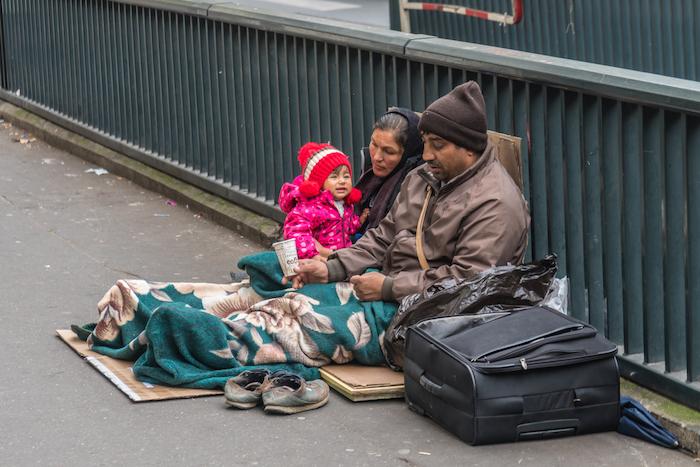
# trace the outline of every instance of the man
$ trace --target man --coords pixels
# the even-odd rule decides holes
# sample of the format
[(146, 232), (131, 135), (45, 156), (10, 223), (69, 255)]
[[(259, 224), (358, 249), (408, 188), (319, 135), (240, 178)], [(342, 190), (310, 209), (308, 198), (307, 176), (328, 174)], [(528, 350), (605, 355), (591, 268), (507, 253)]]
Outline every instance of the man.
[[(456, 87), (451, 92), (432, 103), (421, 116), (419, 128), (423, 135), (425, 164), (409, 173), (390, 212), (375, 229), (371, 229), (352, 247), (337, 251), (327, 261), (301, 260), (293, 281), (293, 287), (301, 287), (305, 283), (350, 280), (359, 299), (367, 301), (374, 300), (397, 301), (407, 295), (419, 292), (435, 281), (448, 276), (464, 278), (494, 266), (521, 262), (526, 245), (529, 219), (525, 202), (519, 189), (496, 157), (496, 150), (488, 141), (484, 99), (477, 83), (472, 81)], [(363, 272), (369, 268), (378, 268), (381, 272)], [(422, 216), (422, 228), (417, 234)], [(422, 256), (416, 247), (423, 250)]]

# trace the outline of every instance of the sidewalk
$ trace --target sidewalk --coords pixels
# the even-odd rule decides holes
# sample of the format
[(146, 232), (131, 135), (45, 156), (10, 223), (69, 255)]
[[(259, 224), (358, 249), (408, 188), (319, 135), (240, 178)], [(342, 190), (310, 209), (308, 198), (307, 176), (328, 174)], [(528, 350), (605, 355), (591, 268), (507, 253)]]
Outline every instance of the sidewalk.
[(4, 427), (0, 458), (3, 465), (93, 465), (97, 464), (182, 465), (441, 465), (559, 465), (563, 466), (696, 465), (690, 457), (612, 433), (544, 441), (471, 448), (430, 421), (409, 411), (401, 400), (352, 403), (333, 393), (326, 408), (289, 417), (267, 416), (261, 410), (241, 411), (226, 409), (221, 397), (134, 404), (54, 336), (54, 329), (95, 320), (95, 303), (116, 279), (134, 277), (162, 280), (226, 281), (239, 256), (261, 249), (259, 245), (128, 181), (109, 174), (85, 172), (95, 166), (29, 138), (17, 138), (24, 132), (0, 123), (0, 251), (2, 255), (0, 293), (8, 299), (3, 305), (0, 338), (4, 344), (4, 357), (0, 363), (0, 418)]

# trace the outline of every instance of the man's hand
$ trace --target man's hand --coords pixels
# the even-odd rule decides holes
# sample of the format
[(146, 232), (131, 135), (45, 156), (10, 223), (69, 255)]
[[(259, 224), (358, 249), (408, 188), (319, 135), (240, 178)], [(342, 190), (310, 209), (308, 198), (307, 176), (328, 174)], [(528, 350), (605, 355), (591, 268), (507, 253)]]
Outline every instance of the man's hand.
[(371, 272), (361, 275), (355, 275), (350, 278), (350, 282), (354, 285), (354, 289), (357, 296), (361, 301), (374, 301), (381, 300), (382, 296), (382, 286), (386, 276), (378, 272)]
[[(292, 287), (296, 289), (303, 287), (307, 283), (328, 283), (328, 269), (325, 262), (313, 259), (304, 259), (299, 261), (299, 265), (294, 269), (297, 274), (291, 278)], [(287, 277), (282, 279), (282, 284), (284, 285), (288, 284), (289, 280)]]

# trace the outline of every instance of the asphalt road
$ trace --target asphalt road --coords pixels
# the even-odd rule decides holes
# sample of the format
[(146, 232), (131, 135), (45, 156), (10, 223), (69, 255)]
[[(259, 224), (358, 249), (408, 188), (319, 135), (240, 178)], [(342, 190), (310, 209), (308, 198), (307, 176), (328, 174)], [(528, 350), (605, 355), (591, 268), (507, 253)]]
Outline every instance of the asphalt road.
[(486, 466), (576, 466), (697, 465), (687, 456), (612, 433), (544, 441), (471, 448), (430, 421), (409, 411), (401, 400), (353, 403), (333, 393), (326, 408), (291, 416), (270, 416), (257, 409), (242, 411), (225, 408), (222, 396), (135, 404), (53, 335), (56, 329), (96, 319), (96, 302), (116, 279), (138, 277), (155, 280), (224, 281), (240, 256), (259, 249), (253, 242), (203, 219), (182, 206), (170, 206), (164, 198), (110, 174), (99, 175), (85, 171), (95, 167), (35, 140), (27, 144), (12, 141), (13, 129), (0, 125), (0, 282), (3, 354), (0, 360), (0, 464), (69, 466), (116, 465), (350, 465), (431, 466), (475, 465)]
[(386, 28), (389, 28), (389, 0), (240, 0), (235, 2), (238, 5), (283, 13), (291, 13), (324, 18), (330, 18)]

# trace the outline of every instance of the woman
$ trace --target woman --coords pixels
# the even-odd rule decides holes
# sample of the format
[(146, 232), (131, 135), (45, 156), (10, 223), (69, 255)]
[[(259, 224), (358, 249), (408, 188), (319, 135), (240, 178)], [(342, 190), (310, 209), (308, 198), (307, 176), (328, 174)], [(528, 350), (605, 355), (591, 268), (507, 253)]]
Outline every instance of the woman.
[(363, 234), (366, 230), (376, 227), (390, 210), (399, 192), (400, 187), (407, 173), (422, 163), (423, 143), (417, 127), (419, 118), (412, 110), (401, 108), (392, 107), (375, 122), (368, 150), (371, 161), (371, 168), (365, 171), (360, 177), (356, 186), (363, 194), (361, 201), (356, 205), (357, 212), (361, 213), (364, 209), (369, 208), (369, 216), (359, 230), (359, 234)]

